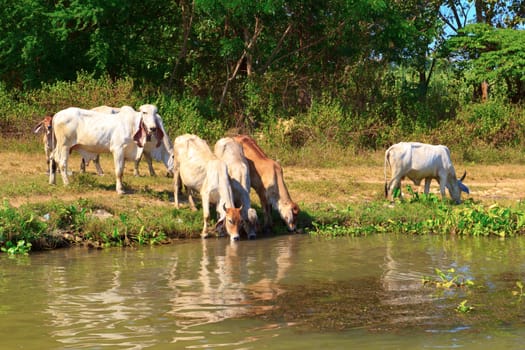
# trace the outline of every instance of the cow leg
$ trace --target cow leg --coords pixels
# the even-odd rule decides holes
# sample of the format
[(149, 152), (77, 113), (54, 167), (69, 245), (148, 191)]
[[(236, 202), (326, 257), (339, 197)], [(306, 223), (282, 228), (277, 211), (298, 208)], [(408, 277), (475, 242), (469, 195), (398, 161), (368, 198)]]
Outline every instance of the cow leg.
[(59, 168), (63, 181), (64, 185), (69, 185), (69, 181), (67, 172), (68, 166), (69, 149), (64, 146), (59, 149), (58, 155), (58, 159), (57, 164)]
[[(392, 200), (393, 198), (394, 200), (394, 190), (399, 189), (400, 189), (400, 184), (401, 182), (399, 178), (397, 177), (393, 177), (389, 183), (387, 189), (388, 187), (388, 194)], [(399, 195), (399, 197), (402, 198), (402, 194), (400, 190)]]
[(86, 169), (86, 162), (84, 158), (82, 157), (80, 165), (80, 173), (85, 173)]
[(179, 198), (178, 198), (180, 183), (179, 169), (179, 165), (177, 161), (176, 163), (175, 161), (173, 171), (174, 177), (173, 175), (174, 182), (173, 180), (174, 186), (174, 203), (176, 208), (178, 209), (179, 207)]
[(123, 152), (119, 151), (115, 151), (113, 154), (114, 158), (114, 162), (116, 179), (116, 192), (120, 195), (125, 193), (123, 189), (122, 179), (123, 175), (124, 167), (124, 156)]
[(140, 175), (139, 168), (139, 164), (142, 158), (142, 155), (144, 155), (144, 152), (139, 159), (135, 160), (134, 163), (134, 175), (135, 177), (139, 177)]
[(444, 199), (446, 198), (446, 190), (445, 192), (446, 186), (446, 182), (444, 181), (440, 181), (440, 192), (443, 200)]
[(148, 154), (145, 152), (144, 154), (146, 162), (147, 162), (150, 176), (156, 176), (156, 174), (152, 164), (152, 158), (150, 154)]
[(432, 179), (433, 178), (428, 177), (426, 178), (425, 179), (425, 183), (424, 192), (425, 194), (429, 194), (430, 190), (430, 186)]
[(56, 184), (56, 171), (57, 165), (55, 160), (53, 159), (55, 158), (50, 158), (48, 159), (49, 171), (49, 184), (54, 185)]
[(194, 202), (193, 197), (191, 193), (192, 190), (191, 189), (187, 189), (188, 191), (188, 199), (190, 208), (192, 211), (196, 211), (197, 209)]
[(102, 168), (101, 169), (100, 160), (100, 155), (97, 155), (93, 161), (94, 164), (96, 168), (97, 172), (97, 173), (99, 176), (103, 176), (104, 174), (104, 172)]
[(202, 230), (201, 235), (202, 238), (208, 238), (209, 234), (207, 228), (208, 223), (210, 215), (209, 204), (209, 194), (207, 193), (201, 193), (202, 200), (203, 216), (203, 221), (204, 221)]

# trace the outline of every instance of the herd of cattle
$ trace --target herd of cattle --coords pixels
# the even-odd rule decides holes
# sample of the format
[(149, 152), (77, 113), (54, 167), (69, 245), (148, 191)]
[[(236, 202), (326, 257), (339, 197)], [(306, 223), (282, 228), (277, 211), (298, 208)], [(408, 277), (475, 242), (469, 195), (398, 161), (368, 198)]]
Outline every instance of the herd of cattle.
[[(73, 107), (62, 110), (52, 116), (47, 116), (34, 127), (35, 134), (43, 131), (44, 148), (48, 165), (49, 183), (55, 185), (58, 166), (64, 185), (68, 184), (68, 161), (71, 151), (76, 150), (82, 157), (80, 169), (84, 171), (87, 164), (93, 161), (99, 175), (104, 174), (99, 162), (99, 153), (112, 153), (116, 178), (116, 190), (119, 195), (124, 193), (122, 182), (125, 160), (134, 161), (134, 174), (139, 176), (138, 165), (142, 157), (147, 161), (150, 175), (155, 175), (151, 159), (162, 161), (174, 179), (174, 204), (179, 208), (179, 190), (183, 184), (187, 191), (190, 208), (196, 210), (192, 195), (196, 191), (201, 197), (204, 223), (201, 236), (207, 238), (209, 230), (210, 204), (215, 204), (218, 218), (216, 227), (219, 232), (226, 232), (232, 241), (240, 240), (241, 232), (254, 239), (259, 229), (257, 214), (250, 204), (250, 189), (254, 188), (259, 198), (264, 217), (264, 232), (272, 229), (272, 208), (276, 209), (289, 230), (296, 231), (299, 207), (291, 198), (284, 180), (281, 166), (267, 156), (251, 137), (244, 135), (221, 138), (215, 145), (213, 153), (205, 140), (189, 133), (176, 137), (172, 143), (165, 130), (156, 106), (148, 104), (141, 106), (137, 111), (128, 106), (117, 108), (102, 106), (89, 110)], [(402, 142), (392, 146), (385, 152), (385, 196), (391, 196), (400, 187), (402, 178), (407, 177), (417, 185), (425, 178), (425, 193), (429, 192), (431, 179), (437, 179), (443, 198), (447, 187), (453, 200), (460, 204), (461, 191), (469, 193), (469, 188), (462, 183), (465, 175), (457, 179), (448, 147), (411, 142)], [(387, 166), (392, 171), (391, 180), (387, 183)]]

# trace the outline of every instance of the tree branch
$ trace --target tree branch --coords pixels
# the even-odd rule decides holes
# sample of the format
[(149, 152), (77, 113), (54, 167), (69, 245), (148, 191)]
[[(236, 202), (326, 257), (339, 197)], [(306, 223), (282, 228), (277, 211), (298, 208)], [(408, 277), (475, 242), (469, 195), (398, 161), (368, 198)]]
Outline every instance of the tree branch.
[(291, 30), (292, 28), (292, 24), (290, 23), (282, 35), (276, 46), (272, 52), (266, 63), (264, 64), (260, 70), (261, 73), (264, 73), (272, 63), (272, 62), (274, 58), (280, 50), (284, 41), (285, 38)]
[(263, 27), (258, 17), (256, 17), (256, 21), (253, 35), (249, 42), (246, 46), (241, 56), (238, 60), (234, 70), (230, 76), (228, 76), (224, 86), (218, 108), (220, 110), (222, 107), (230, 82), (235, 78), (242, 63), (247, 54), (248, 50), (251, 49), (260, 33), (261, 33)]

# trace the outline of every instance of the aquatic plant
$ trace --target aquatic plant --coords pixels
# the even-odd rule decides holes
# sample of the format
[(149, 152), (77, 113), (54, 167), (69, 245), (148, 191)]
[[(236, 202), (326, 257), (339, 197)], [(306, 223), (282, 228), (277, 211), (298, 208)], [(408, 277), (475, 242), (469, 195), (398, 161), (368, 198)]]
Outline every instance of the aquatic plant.
[(11, 241), (6, 242), (5, 246), (1, 248), (2, 251), (10, 255), (28, 255), (28, 254), (31, 249), (32, 245), (30, 242), (26, 242), (25, 240), (20, 240), (15, 244)]
[(462, 313), (467, 313), (473, 310), (474, 308), (473, 306), (469, 305), (467, 305), (468, 300), (464, 300), (456, 307), (456, 311)]
[(517, 286), (519, 290), (517, 292), (516, 290), (512, 291), (513, 296), (518, 296), (520, 302), (523, 299), (521, 298), (525, 296), (524, 290), (523, 292), (524, 287), (523, 283), (520, 281), (516, 281), (516, 286)]
[(439, 268), (435, 268), (436, 275), (435, 277), (425, 276), (423, 277), (422, 281), (424, 285), (431, 285), (435, 286), (439, 288), (443, 288), (447, 289), (455, 287), (457, 288), (473, 286), (474, 282), (463, 275), (456, 272), (454, 268), (451, 268), (445, 271), (440, 270)]

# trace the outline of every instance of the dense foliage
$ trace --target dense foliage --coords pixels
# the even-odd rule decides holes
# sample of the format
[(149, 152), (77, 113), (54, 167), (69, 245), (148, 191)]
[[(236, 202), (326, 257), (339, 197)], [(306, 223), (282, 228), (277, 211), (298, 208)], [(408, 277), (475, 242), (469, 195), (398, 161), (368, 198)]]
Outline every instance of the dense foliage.
[[(260, 1), (232, 0), (156, 0), (152, 1), (124, 0), (107, 1), (93, 0), (25, 0), (12, 3), (2, 0), (0, 6), (0, 27), (3, 34), (0, 38), (0, 98), (9, 105), (19, 102), (35, 102), (41, 106), (34, 112), (24, 107), (17, 118), (33, 113), (51, 113), (71, 105), (90, 107), (96, 104), (126, 103), (133, 104), (142, 100), (178, 104), (177, 109), (195, 108), (207, 121), (219, 120), (214, 126), (244, 128), (250, 131), (263, 127), (271, 127), (279, 117), (285, 119), (305, 113), (328, 100), (330, 106), (337, 105), (344, 117), (334, 121), (339, 125), (346, 123), (344, 129), (368, 129), (373, 139), (367, 146), (378, 147), (385, 143), (376, 130), (395, 124), (410, 135), (414, 128), (435, 127), (438, 122), (455, 117), (462, 107), (480, 98), (477, 85), (486, 80), (491, 92), (490, 98), (505, 103), (521, 103), (525, 97), (523, 54), (525, 50), (523, 24), (525, 9), (521, 1), (445, 0), (334, 0), (322, 1), (266, 0)], [(131, 82), (135, 97), (105, 93), (90, 102), (72, 94), (69, 99), (47, 103), (26, 96), (27, 92), (75, 82), (79, 73), (114, 82), (124, 80)], [(3, 103), (1, 114), (13, 112)]]

